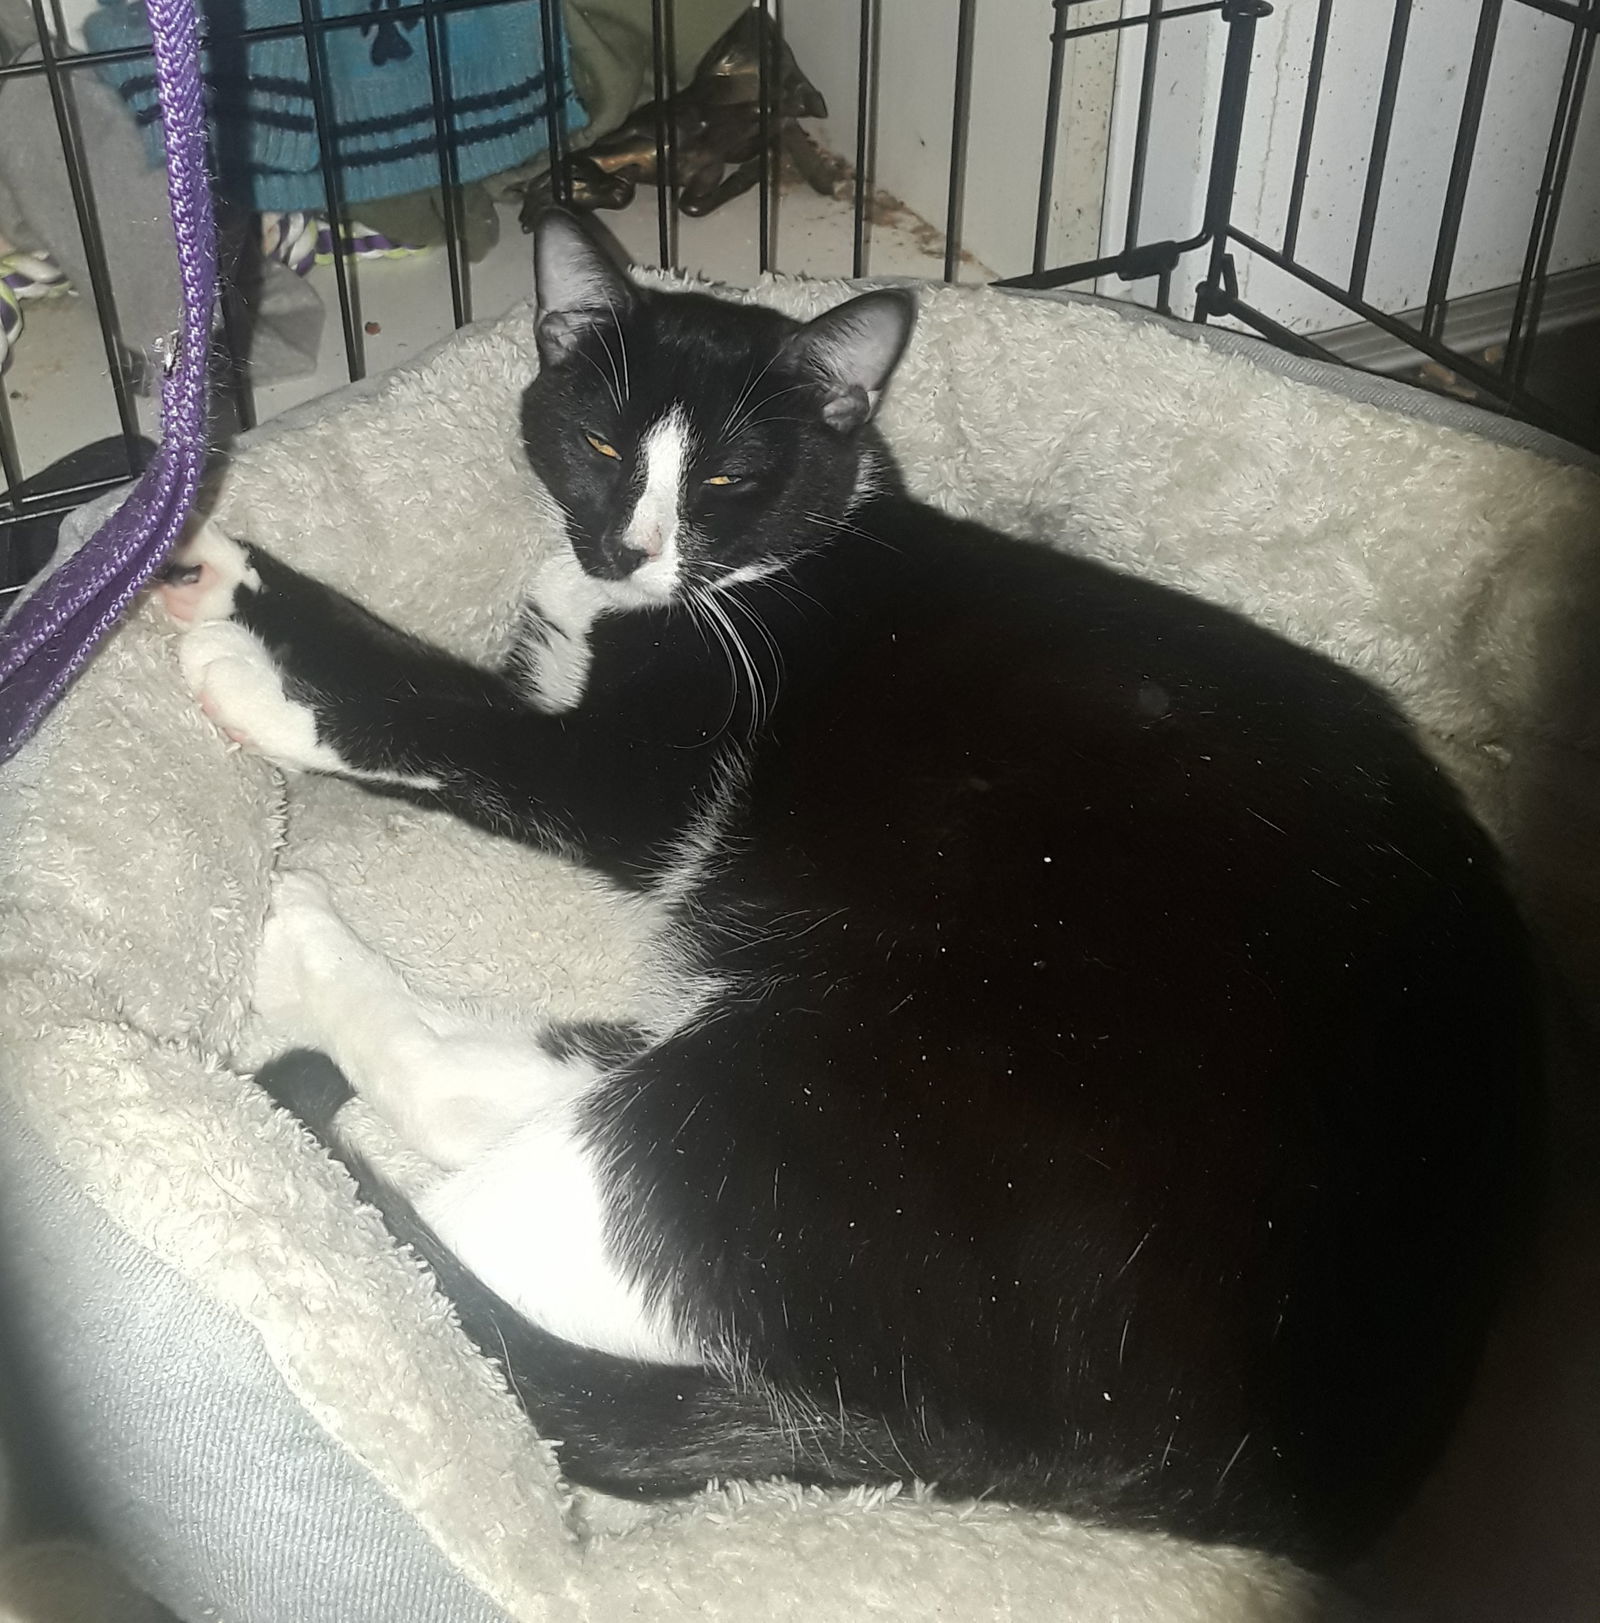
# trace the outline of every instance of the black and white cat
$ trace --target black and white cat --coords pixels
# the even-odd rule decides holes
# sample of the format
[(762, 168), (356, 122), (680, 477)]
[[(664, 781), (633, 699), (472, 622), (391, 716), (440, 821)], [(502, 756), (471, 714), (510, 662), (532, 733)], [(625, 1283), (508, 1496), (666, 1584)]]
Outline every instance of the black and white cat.
[(913, 328), (913, 297), (870, 291), (803, 325), (765, 308), (634, 287), (574, 221), (552, 213), (537, 232), (540, 372), (525, 393), (522, 428), (531, 465), (565, 512), (572, 551), (549, 569), (506, 669), (482, 670), (399, 632), (263, 551), (203, 531), (164, 587), (192, 684), (219, 725), (284, 766), (336, 773), (568, 857), (666, 902), (673, 1013), (650, 1028), (581, 1026), (519, 1040), (424, 1003), (341, 922), (313, 878), (285, 877), (264, 945), (258, 1001), (305, 1053), (266, 1080), (318, 1127), (351, 1086), (449, 1175), (417, 1210), (374, 1186), (398, 1231), (421, 1248), (576, 1480), (636, 1494), (687, 1491), (714, 1477), (782, 1474), (824, 1484), (900, 1479), (1333, 1563), (1367, 1545), (1418, 1481), (1462, 1400), (1527, 1197), (1537, 1057), (1527, 952), (1491, 846), (1385, 698), (1339, 666), (1193, 598), (947, 516), (908, 498), (871, 418)]

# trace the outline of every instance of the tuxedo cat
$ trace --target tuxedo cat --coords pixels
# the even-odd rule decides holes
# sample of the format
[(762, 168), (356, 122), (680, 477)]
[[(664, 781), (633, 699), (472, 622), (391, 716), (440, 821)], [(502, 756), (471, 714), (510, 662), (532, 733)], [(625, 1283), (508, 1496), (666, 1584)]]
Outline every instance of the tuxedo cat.
[(576, 1480), (634, 1494), (688, 1492), (713, 1477), (781, 1475), (827, 1485), (920, 1478), (942, 1489), (1335, 1563), (1368, 1545), (1417, 1483), (1463, 1397), (1526, 1200), (1537, 1057), (1526, 947), (1492, 847), (1390, 703), (1362, 679), (1226, 611), (911, 500), (872, 421), (914, 324), (910, 292), (869, 291), (803, 325), (767, 308), (634, 286), (571, 218), (552, 212), (536, 233), (539, 370), (522, 403), (527, 458), (564, 513), (570, 549), (547, 568), (505, 668), (481, 669), (404, 634), (262, 550), (203, 531), (164, 587), (191, 683), (223, 729), (286, 767), (338, 774), (582, 863), (667, 908), (648, 1018), (511, 1036), (423, 1002), (343, 924), (314, 878), (285, 876), (266, 935), (257, 1001), (300, 1050), (262, 1079), (320, 1130), (351, 1087), (448, 1173), (416, 1209), (369, 1177), (369, 1193), (433, 1266)]

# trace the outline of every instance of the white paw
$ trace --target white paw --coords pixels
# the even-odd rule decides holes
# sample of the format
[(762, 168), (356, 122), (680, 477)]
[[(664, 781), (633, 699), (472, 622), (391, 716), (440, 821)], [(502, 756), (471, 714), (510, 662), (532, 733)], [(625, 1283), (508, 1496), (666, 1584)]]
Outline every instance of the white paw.
[(258, 953), (252, 998), (255, 1009), (276, 1032), (291, 1040), (319, 1044), (324, 1040), (318, 994), (340, 978), (340, 971), (371, 955), (335, 911), (325, 884), (314, 875), (284, 870), (274, 878), (272, 902)]
[(337, 756), (318, 742), (315, 715), (310, 707), (290, 698), (285, 691), (282, 676), (266, 647), (245, 627), (223, 618), (195, 624), (179, 643), (180, 667), (203, 712), (232, 740), (290, 770), (337, 769)]
[(181, 625), (191, 626), (232, 617), (236, 592), (241, 585), (251, 590), (260, 590), (260, 577), (250, 564), (248, 550), (207, 521), (176, 548), (168, 567), (168, 575), (156, 592), (168, 614)]

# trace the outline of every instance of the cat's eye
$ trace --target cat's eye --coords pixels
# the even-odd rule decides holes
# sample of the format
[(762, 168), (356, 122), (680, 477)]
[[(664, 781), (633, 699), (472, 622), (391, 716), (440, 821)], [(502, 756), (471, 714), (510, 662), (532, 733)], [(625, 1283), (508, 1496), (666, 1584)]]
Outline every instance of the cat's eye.
[(620, 453), (610, 443), (593, 433), (585, 432), (584, 437), (586, 441), (593, 450), (604, 457), (620, 460)]
[(729, 487), (744, 482), (737, 477), (724, 474), (720, 474), (708, 478), (703, 482), (707, 485), (717, 487)]

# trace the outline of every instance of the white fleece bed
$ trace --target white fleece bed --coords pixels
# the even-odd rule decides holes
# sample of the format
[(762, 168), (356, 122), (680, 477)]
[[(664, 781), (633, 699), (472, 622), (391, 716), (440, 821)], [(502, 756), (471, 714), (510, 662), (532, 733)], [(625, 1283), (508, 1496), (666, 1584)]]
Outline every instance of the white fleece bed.
[[(1258, 1556), (1105, 1532), (1001, 1507), (934, 1504), (913, 1491), (836, 1495), (736, 1485), (649, 1511), (570, 1494), (493, 1367), (472, 1352), (427, 1278), (354, 1200), (348, 1178), (246, 1080), (270, 1050), (247, 1007), (252, 964), (275, 864), (320, 872), (351, 923), (432, 996), (473, 1000), (505, 1020), (625, 1009), (650, 938), (649, 914), (547, 858), (326, 780), (294, 779), (227, 746), (187, 696), (162, 614), (146, 603), (0, 781), (0, 1300), (17, 1342), (19, 1389), (101, 1541), (178, 1617), (244, 1623), (499, 1623), (505, 1620), (722, 1619), (1286, 1620), (1322, 1615), (1311, 1580)], [(1600, 478), (1551, 443), (1368, 381), (1341, 396), (1320, 373), (1238, 341), (1217, 345), (1097, 303), (931, 288), (883, 423), (918, 494), (1025, 534), (1054, 538), (1229, 604), (1350, 662), (1393, 689), (1525, 869), (1528, 903), (1592, 1004), (1600, 793), (1591, 780), (1583, 659), (1600, 591)], [(521, 589), (560, 531), (516, 448), (516, 398), (536, 363), (529, 309), (459, 335), (413, 365), (248, 436), (215, 506), (222, 525), (329, 579), (402, 625), (485, 659), (503, 647)], [(754, 295), (806, 315), (846, 295), (844, 286), (773, 281)]]

